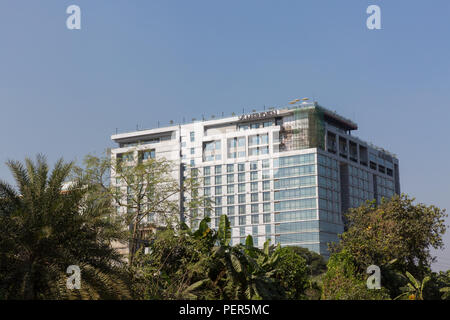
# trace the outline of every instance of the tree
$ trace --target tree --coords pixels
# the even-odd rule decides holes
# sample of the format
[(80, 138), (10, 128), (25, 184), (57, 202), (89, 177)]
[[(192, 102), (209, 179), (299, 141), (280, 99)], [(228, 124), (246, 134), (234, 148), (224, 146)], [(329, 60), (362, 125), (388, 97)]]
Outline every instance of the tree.
[(380, 300), (389, 299), (389, 295), (387, 290), (383, 288), (379, 290), (371, 290), (367, 289), (366, 282), (362, 274), (358, 273), (355, 260), (349, 252), (344, 249), (340, 252), (332, 254), (327, 264), (328, 270), (323, 279), (322, 299), (329, 300)]
[(311, 276), (317, 276), (326, 272), (327, 268), (327, 264), (323, 257), (319, 254), (306, 248), (297, 246), (290, 247), (290, 249), (305, 260), (307, 268), (307, 273)]
[(434, 259), (430, 253), (430, 247), (438, 249), (443, 247), (442, 236), (445, 232), (446, 228), (444, 220), (447, 215), (445, 211), (433, 206), (427, 206), (423, 204), (413, 204), (414, 200), (403, 194), (399, 196), (395, 196), (389, 201), (383, 200), (378, 206), (373, 202), (368, 202), (357, 209), (351, 209), (347, 215), (348, 225), (348, 230), (342, 234), (340, 243), (332, 249), (335, 253), (344, 249), (352, 255), (359, 273), (365, 272), (368, 266), (374, 264), (379, 266), (387, 264), (389, 261), (396, 260), (395, 266), (397, 271), (404, 273), (408, 271), (416, 276), (423, 278), (428, 271)]
[[(119, 239), (120, 235), (118, 227), (108, 219), (110, 212), (100, 203), (87, 196), (88, 188), (78, 183), (73, 184), (64, 191), (63, 186), (73, 167), (73, 163), (65, 163), (62, 159), (57, 161), (51, 173), (44, 156), (38, 155), (35, 162), (27, 158), (24, 164), (17, 161), (7, 161), (16, 183), (16, 189), (5, 182), (0, 182), (0, 289), (2, 299), (57, 299), (74, 298), (93, 299), (104, 298), (109, 299), (130, 297), (127, 285), (128, 275), (123, 271), (121, 257), (110, 246), (111, 241)], [(78, 265), (81, 270), (81, 289), (69, 291), (66, 287), (66, 268), (71, 265)]]
[(305, 259), (297, 253), (296, 247), (284, 247), (279, 250), (279, 258), (276, 265), (275, 277), (286, 290), (287, 298), (290, 299), (300, 299), (307, 288), (308, 282), (308, 268)]
[(187, 175), (182, 184), (174, 177), (173, 173), (175, 164), (163, 158), (159, 159), (152, 158), (144, 159), (141, 153), (135, 150), (128, 153), (129, 157), (124, 157), (113, 159), (109, 156), (103, 157), (88, 155), (84, 160), (84, 167), (76, 170), (76, 179), (83, 180), (85, 184), (98, 186), (99, 197), (107, 199), (116, 207), (115, 217), (122, 221), (124, 229), (129, 228), (128, 248), (129, 264), (133, 265), (133, 259), (139, 248), (146, 246), (150, 238), (150, 234), (160, 227), (178, 224), (181, 218), (179, 194), (182, 194), (186, 200), (183, 204), (183, 217), (195, 218), (198, 206), (206, 201), (197, 194), (200, 182), (195, 171), (187, 170)]

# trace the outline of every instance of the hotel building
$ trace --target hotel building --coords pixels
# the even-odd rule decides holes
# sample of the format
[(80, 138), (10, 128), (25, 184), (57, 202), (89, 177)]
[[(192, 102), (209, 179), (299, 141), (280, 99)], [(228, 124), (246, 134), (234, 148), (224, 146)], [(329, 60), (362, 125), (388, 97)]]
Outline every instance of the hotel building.
[[(220, 215), (227, 214), (232, 227), (232, 244), (243, 243), (248, 234), (252, 234), (255, 245), (260, 246), (268, 239), (274, 244), (302, 246), (328, 257), (328, 243), (338, 241), (338, 234), (344, 231), (343, 215), (349, 208), (358, 206), (365, 201), (374, 199), (378, 202), (384, 197), (388, 198), (400, 193), (399, 172), (399, 163), (396, 156), (385, 150), (358, 139), (351, 133), (357, 129), (357, 124), (313, 102), (304, 102), (277, 109), (220, 119), (197, 121), (193, 123), (113, 135), (111, 139), (119, 145), (111, 151), (113, 159), (124, 156), (165, 158), (176, 163), (176, 169), (173, 173), (181, 183), (189, 170), (195, 168), (202, 179), (201, 194), (212, 199), (212, 209), (199, 209), (195, 214), (196, 218), (190, 218), (192, 213), (187, 214), (180, 200), (180, 218), (195, 228), (204, 215), (211, 216), (211, 228), (217, 228)], [(179, 199), (185, 199), (185, 195), (180, 194)]]

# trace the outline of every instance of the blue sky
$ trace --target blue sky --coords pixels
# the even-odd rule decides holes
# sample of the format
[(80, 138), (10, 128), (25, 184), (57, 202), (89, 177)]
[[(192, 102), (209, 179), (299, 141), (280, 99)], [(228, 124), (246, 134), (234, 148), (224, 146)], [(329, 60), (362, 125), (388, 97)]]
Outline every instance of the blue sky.
[[(360, 128), (356, 135), (397, 154), (400, 161), (402, 191), (416, 197), (418, 201), (450, 209), (449, 131), (450, 69), (449, 15), (450, 4), (448, 0), (421, 1), (307, 0), (185, 1), (91, 0), (49, 1), (1, 0), (0, 8), (0, 178), (12, 181), (4, 162), (8, 159), (20, 159), (42, 152), (52, 161), (61, 156), (68, 160), (80, 160), (85, 154), (102, 151), (111, 145), (110, 136), (117, 128), (120, 132), (166, 124), (172, 119), (176, 122), (215, 115), (238, 113), (270, 106), (281, 106), (296, 97), (315, 97), (322, 105), (356, 121)], [(82, 13), (82, 30), (66, 29), (66, 8), (73, 4), (80, 5)], [(366, 8), (373, 3), (381, 7), (382, 30), (368, 30)], [(441, 257), (435, 269), (450, 269), (450, 237), (448, 233), (445, 237), (447, 250), (435, 253)]]

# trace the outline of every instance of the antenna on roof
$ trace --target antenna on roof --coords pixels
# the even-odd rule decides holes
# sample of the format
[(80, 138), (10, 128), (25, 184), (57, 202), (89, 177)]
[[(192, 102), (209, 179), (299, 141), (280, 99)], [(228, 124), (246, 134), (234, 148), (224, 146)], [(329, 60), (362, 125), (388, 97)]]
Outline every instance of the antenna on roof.
[(158, 119), (157, 124), (158, 129), (160, 126), (160, 121)]

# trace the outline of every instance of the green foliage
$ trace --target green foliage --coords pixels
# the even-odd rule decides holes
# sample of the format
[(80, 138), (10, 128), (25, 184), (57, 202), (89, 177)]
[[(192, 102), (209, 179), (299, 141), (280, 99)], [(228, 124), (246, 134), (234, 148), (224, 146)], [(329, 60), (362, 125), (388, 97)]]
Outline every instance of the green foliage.
[(405, 195), (400, 196), (394, 196), (389, 202), (383, 201), (378, 207), (373, 201), (355, 209), (351, 209), (347, 216), (348, 224), (348, 230), (342, 234), (341, 241), (338, 246), (334, 248), (334, 253), (345, 249), (353, 256), (358, 272), (364, 272), (368, 266), (374, 264), (379, 266), (384, 265), (392, 260), (396, 260), (395, 268), (403, 273), (407, 271), (423, 278), (428, 271), (433, 259), (430, 253), (430, 247), (438, 249), (443, 247), (442, 237), (446, 229), (444, 222), (446, 216), (445, 211), (433, 206), (427, 206), (423, 204), (413, 204), (414, 200)]
[(366, 281), (362, 275), (358, 274), (355, 260), (351, 254), (348, 251), (344, 250), (340, 252), (332, 254), (327, 264), (328, 270), (323, 279), (323, 284), (322, 299), (329, 300), (380, 300), (389, 299), (389, 295), (386, 289), (374, 290), (367, 289)]
[(308, 268), (305, 259), (297, 253), (294, 247), (285, 247), (280, 249), (279, 250), (279, 258), (276, 265), (277, 269), (276, 268), (275, 276), (280, 283), (286, 290), (287, 299), (301, 299), (308, 284)]
[(407, 279), (409, 280), (406, 287), (404, 288), (403, 289), (403, 293), (394, 299), (399, 299), (406, 298), (410, 300), (424, 300), (423, 295), (424, 288), (428, 281), (431, 279), (430, 276), (425, 276), (423, 280), (421, 281), (417, 280), (414, 276), (407, 271), (405, 274)]
[(299, 255), (305, 260), (307, 268), (307, 273), (311, 276), (317, 276), (322, 274), (327, 271), (327, 264), (323, 257), (319, 254), (313, 251), (308, 250), (307, 248), (297, 246), (293, 246), (289, 249), (293, 251), (298, 255)]
[(263, 251), (254, 247), (252, 237), (248, 235), (245, 245), (230, 246), (231, 230), (227, 216), (221, 215), (218, 231), (208, 228), (209, 218), (202, 219), (198, 229), (194, 232), (185, 227), (177, 229), (170, 228), (157, 232), (150, 244), (151, 254), (145, 255), (139, 253), (135, 273), (139, 275), (135, 280), (135, 292), (143, 292), (142, 298), (153, 299), (283, 299), (300, 297), (307, 283), (306, 263), (304, 259), (288, 248), (282, 250), (279, 246), (269, 251), (269, 243), (265, 242)]
[(430, 280), (426, 284), (426, 285), (423, 289), (423, 300), (450, 300), (450, 270), (445, 272), (441, 271), (439, 273), (433, 272), (429, 273)]
[[(89, 187), (76, 182), (64, 191), (63, 186), (73, 167), (73, 163), (65, 163), (61, 160), (57, 161), (51, 173), (44, 156), (38, 155), (35, 162), (27, 158), (24, 163), (12, 160), (7, 163), (16, 182), (16, 189), (4, 182), (0, 182), (0, 290), (2, 299), (66, 299), (70, 298), (95, 299), (110, 299), (131, 297), (127, 285), (128, 277), (124, 271), (122, 259), (110, 246), (110, 242), (121, 238), (120, 227), (108, 219), (112, 207), (98, 199), (88, 196)], [(78, 265), (81, 269), (81, 290), (71, 290), (66, 289), (66, 270), (69, 265)]]

